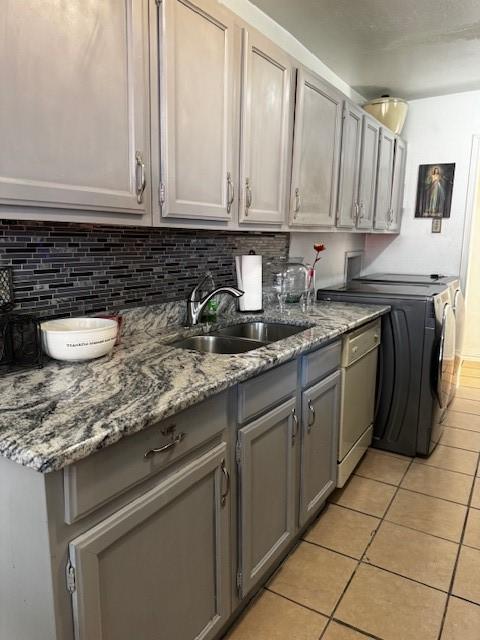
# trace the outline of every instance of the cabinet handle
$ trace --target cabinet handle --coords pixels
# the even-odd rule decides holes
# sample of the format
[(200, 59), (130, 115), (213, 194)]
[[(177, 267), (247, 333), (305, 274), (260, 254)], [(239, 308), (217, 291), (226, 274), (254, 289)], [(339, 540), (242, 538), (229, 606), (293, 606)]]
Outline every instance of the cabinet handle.
[(232, 181), (231, 174), (230, 172), (227, 172), (227, 213), (230, 213), (232, 204), (233, 204), (235, 196), (235, 189), (234, 185)]
[(373, 337), (375, 342), (378, 342), (380, 336), (378, 334), (374, 334), (374, 336)]
[(360, 201), (359, 204), (359, 214), (358, 219), (361, 220), (364, 218), (364, 206), (365, 206), (363, 201)]
[(136, 189), (137, 203), (140, 204), (143, 202), (143, 196), (146, 185), (145, 170), (145, 166), (142, 153), (140, 151), (136, 151), (135, 158), (136, 165), (135, 170)]
[(295, 192), (295, 198), (294, 215), (295, 213), (294, 218), (296, 218), (301, 206), (300, 201), (300, 197), (299, 188), (296, 188), (294, 194)]
[(227, 470), (225, 461), (224, 458), (221, 462), (221, 470), (223, 475), (225, 479), (225, 489), (221, 496), (221, 506), (225, 506), (227, 497), (229, 493), (230, 489), (230, 476), (228, 470)]
[(296, 414), (296, 409), (294, 408), (291, 413), (292, 415), (293, 422), (292, 437), (291, 436), (292, 442), (292, 446), (294, 446), (299, 425), (298, 418)]
[(308, 420), (307, 431), (310, 432), (311, 428), (314, 424), (315, 423), (316, 415), (315, 409), (312, 404), (311, 400), (309, 400), (308, 403), (308, 407), (310, 414), (310, 416)]
[(249, 178), (246, 178), (245, 185), (245, 216), (248, 216), (249, 212), (249, 208), (251, 207), (252, 201), (252, 192)]
[(149, 450), (144, 454), (144, 458), (148, 458), (158, 453), (164, 452), (173, 448), (184, 439), (186, 434), (183, 431), (175, 436), (173, 434), (175, 427), (171, 427), (166, 430), (162, 430), (165, 436), (168, 432), (171, 436), (171, 440), (164, 445), (158, 448), (154, 448)]
[(356, 223), (358, 219), (359, 215), (359, 205), (358, 201), (355, 201), (354, 204), (354, 210), (353, 219), (354, 223)]

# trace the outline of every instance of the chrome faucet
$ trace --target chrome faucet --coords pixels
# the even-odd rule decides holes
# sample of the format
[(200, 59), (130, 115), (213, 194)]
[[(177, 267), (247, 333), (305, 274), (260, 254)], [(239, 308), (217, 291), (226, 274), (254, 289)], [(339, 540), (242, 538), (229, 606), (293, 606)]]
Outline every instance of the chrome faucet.
[(187, 325), (192, 326), (198, 324), (203, 310), (209, 301), (215, 296), (222, 293), (225, 293), (237, 298), (241, 297), (244, 292), (234, 287), (228, 286), (223, 286), (215, 288), (209, 292), (202, 298), (202, 287), (207, 280), (213, 280), (210, 271), (205, 276), (192, 290), (187, 300)]

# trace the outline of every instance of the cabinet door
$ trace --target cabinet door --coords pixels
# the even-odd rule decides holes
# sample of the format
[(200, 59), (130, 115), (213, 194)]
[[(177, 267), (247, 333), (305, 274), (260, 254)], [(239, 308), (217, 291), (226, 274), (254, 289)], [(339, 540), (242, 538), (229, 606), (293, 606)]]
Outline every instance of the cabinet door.
[(237, 460), (239, 465), (240, 507), (239, 520), (241, 529), (240, 536), (240, 569), (238, 582), (242, 595), (247, 594), (279, 557), (292, 539), (295, 531), (295, 493), (294, 452), (296, 447), (297, 419), (295, 413), (295, 399), (291, 399), (238, 431)]
[(243, 84), (241, 166), (240, 180), (241, 188), (240, 209), (239, 222), (281, 223), (285, 221), (287, 175), (292, 68), (291, 61), (287, 54), (258, 33), (245, 30), (243, 44)]
[(375, 206), (374, 229), (378, 230), (382, 230), (386, 229), (391, 217), (391, 205), (392, 187), (394, 156), (395, 140), (394, 134), (383, 128), (380, 129), (376, 195)]
[(300, 68), (297, 77), (297, 86), (295, 116), (290, 213), (290, 225), (331, 226), (335, 223), (336, 198), (337, 195), (340, 147), (342, 106), (343, 102), (340, 94), (316, 76)]
[(315, 513), (335, 487), (336, 479), (336, 454), (340, 413), (340, 387), (341, 373), (338, 371), (302, 393), (302, 425), (301, 468), (300, 527)]
[(341, 151), (340, 176), (337, 213), (337, 226), (350, 228), (355, 226), (358, 213), (358, 193), (363, 114), (361, 109), (350, 102), (346, 101), (344, 105), (343, 116)]
[(6, 204), (104, 210), (142, 215), (150, 205), (148, 125), (148, 29), (146, 0), (105, 0), (101, 2), (60, 2), (53, 0), (38, 2), (3, 1), (0, 16), (0, 70), (3, 88), (0, 94), (0, 202)]
[(395, 153), (393, 173), (391, 204), (391, 214), (388, 227), (389, 231), (398, 232), (400, 228), (404, 192), (405, 178), (406, 152), (406, 146), (404, 141), (400, 138), (396, 136), (395, 145)]
[(75, 640), (131, 640), (136, 637), (145, 640), (204, 640), (215, 637), (230, 613), (229, 582), (229, 501), (225, 498), (228, 488), (225, 464), (227, 445), (221, 444), (202, 456), (70, 543), (70, 560), (76, 573), (76, 589), (73, 594)]
[(226, 220), (230, 218), (234, 205), (234, 191), (236, 175), (233, 153), (234, 141), (236, 137), (234, 119), (234, 76), (237, 71), (233, 15), (214, 0), (162, 0), (161, 49), (160, 89), (162, 118), (161, 134), (162, 150), (162, 216)]
[(376, 121), (364, 115), (363, 121), (359, 191), (359, 212), (357, 226), (360, 229), (371, 229), (373, 225), (373, 220), (375, 201), (375, 195), (377, 168), (378, 151), (379, 133), (380, 128)]

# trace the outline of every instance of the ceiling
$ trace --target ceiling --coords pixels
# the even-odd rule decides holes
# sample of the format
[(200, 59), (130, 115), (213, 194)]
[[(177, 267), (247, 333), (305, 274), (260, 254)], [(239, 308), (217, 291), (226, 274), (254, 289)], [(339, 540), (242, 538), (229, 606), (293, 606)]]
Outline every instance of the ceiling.
[(480, 89), (480, 0), (250, 0), (280, 24), (354, 89), (367, 98), (376, 97), (385, 93), (409, 99)]

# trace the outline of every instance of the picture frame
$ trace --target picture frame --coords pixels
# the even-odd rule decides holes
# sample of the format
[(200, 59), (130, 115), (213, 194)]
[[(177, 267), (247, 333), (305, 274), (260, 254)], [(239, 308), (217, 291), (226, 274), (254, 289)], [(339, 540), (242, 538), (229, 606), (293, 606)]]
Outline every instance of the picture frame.
[(416, 218), (450, 218), (452, 196), (455, 170), (455, 163), (439, 163), (431, 164), (419, 165), (415, 214)]
[(434, 233), (441, 233), (442, 227), (442, 219), (443, 218), (439, 217), (437, 218), (433, 218), (432, 221), (432, 225), (431, 232)]

